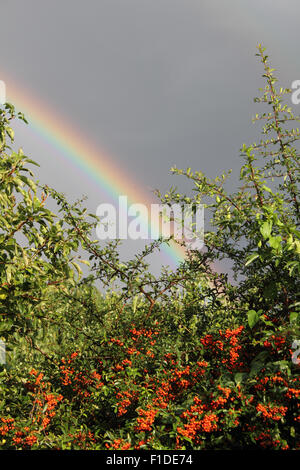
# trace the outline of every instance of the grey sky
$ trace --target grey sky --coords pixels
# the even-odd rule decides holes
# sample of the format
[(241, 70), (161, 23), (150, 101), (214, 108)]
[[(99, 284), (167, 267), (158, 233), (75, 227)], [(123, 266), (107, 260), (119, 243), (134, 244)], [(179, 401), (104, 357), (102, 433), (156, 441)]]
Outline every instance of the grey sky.
[[(296, 0), (159, 0), (0, 0), (0, 80), (2, 70), (43, 100), (100, 146), (144, 188), (159, 188), (165, 191), (173, 184), (186, 191), (190, 187), (185, 180), (170, 175), (169, 168), (174, 165), (202, 170), (212, 176), (229, 168), (239, 167), (238, 151), (242, 142), (250, 142), (258, 136), (257, 131), (251, 123), (251, 116), (259, 110), (252, 101), (262, 83), (260, 64), (254, 56), (257, 43), (262, 42), (266, 47), (283, 85), (289, 86), (293, 80), (300, 78), (299, 33), (298, 20), (300, 12), (300, 3)], [(68, 194), (72, 199), (85, 193), (89, 198), (88, 206), (93, 211), (105, 196), (87, 177), (71, 165), (62, 164), (63, 156), (23, 126), (19, 130), (17, 141), (27, 153), (42, 164), (38, 174), (41, 180)]]

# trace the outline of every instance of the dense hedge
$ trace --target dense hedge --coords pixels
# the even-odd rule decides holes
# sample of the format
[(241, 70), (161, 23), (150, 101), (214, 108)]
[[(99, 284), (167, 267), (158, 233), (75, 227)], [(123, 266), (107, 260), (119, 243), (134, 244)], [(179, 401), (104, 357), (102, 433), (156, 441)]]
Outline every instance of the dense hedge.
[(33, 368), (27, 375), (11, 377), (7, 385), (16, 392), (6, 398), (6, 413), (1, 418), (0, 431), (4, 448), (115, 449), (239, 449), (260, 447), (264, 449), (294, 449), (300, 447), (299, 433), (300, 411), (300, 378), (296, 371), (291, 373), (291, 338), (277, 327), (268, 327), (268, 336), (263, 330), (263, 321), (255, 336), (246, 324), (224, 329), (212, 328), (203, 335), (198, 331), (196, 318), (183, 322), (180, 328), (175, 325), (172, 314), (157, 314), (144, 326), (142, 309), (132, 322), (122, 322), (116, 331), (105, 339), (100, 334), (95, 356), (88, 355), (83, 347), (56, 359), (55, 364), (41, 365), (37, 370)]
[[(241, 149), (242, 165), (240, 175), (241, 185), (236, 193), (228, 194), (224, 188), (226, 174), (211, 181), (200, 172), (173, 170), (191, 179), (196, 195), (188, 197), (173, 190), (160, 199), (164, 202), (203, 203), (212, 215), (211, 230), (205, 233), (205, 250), (187, 252), (187, 260), (174, 273), (164, 269), (159, 277), (153, 277), (144, 259), (159, 247), (162, 241), (155, 242), (129, 262), (119, 262), (118, 242), (101, 246), (92, 239), (97, 222), (77, 203), (70, 205), (64, 196), (47, 187), (40, 188), (32, 178), (29, 167), (33, 162), (20, 151), (14, 152), (10, 146), (14, 138), (11, 122), (17, 115), (14, 106), (7, 104), (0, 111), (0, 339), (6, 343), (8, 361), (0, 366), (0, 449), (300, 449), (300, 442), (299, 309), (300, 236), (299, 231), (299, 155), (296, 145), (300, 135), (299, 130), (285, 128), (294, 118), (290, 109), (281, 102), (289, 90), (275, 88), (276, 80), (260, 45), (258, 54), (264, 67), (265, 88), (262, 97), (255, 100), (268, 106), (270, 111), (255, 118), (264, 122), (263, 133), (267, 140)], [(235, 279), (230, 283), (227, 275), (217, 272), (215, 266), (222, 259), (230, 259)], [(58, 217), (47, 208), (47, 199), (51, 197), (56, 204)], [(82, 276), (80, 263), (89, 264), (89, 274)]]

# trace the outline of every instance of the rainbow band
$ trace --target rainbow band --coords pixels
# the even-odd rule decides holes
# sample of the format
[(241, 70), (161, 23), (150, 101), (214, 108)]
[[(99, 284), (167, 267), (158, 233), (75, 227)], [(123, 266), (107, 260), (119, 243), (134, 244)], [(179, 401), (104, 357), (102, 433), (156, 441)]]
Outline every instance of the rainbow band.
[[(48, 143), (57, 150), (62, 157), (80, 169), (106, 193), (114, 202), (118, 202), (118, 197), (125, 194), (128, 198), (128, 203), (132, 204), (137, 202), (145, 204), (149, 209), (151, 204), (155, 202), (145, 192), (120, 166), (116, 166), (111, 157), (102, 152), (86, 137), (79, 130), (72, 127), (45, 103), (43, 103), (37, 98), (28, 93), (28, 90), (23, 90), (10, 79), (6, 79), (8, 101), (10, 101), (25, 114), (29, 121), (30, 128), (36, 132)], [(171, 241), (170, 246), (163, 244), (161, 249), (175, 268), (184, 259), (186, 253), (181, 246)], [(149, 220), (144, 222), (150, 228)]]

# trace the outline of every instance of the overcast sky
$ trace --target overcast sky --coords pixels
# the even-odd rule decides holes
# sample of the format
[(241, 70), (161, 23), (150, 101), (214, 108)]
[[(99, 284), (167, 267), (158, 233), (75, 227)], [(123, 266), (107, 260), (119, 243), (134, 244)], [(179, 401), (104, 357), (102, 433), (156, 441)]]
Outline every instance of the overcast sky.
[[(239, 168), (239, 148), (243, 142), (249, 143), (258, 137), (257, 129), (251, 122), (252, 114), (260, 111), (252, 101), (262, 83), (262, 69), (255, 55), (257, 43), (263, 42), (284, 86), (290, 86), (292, 81), (300, 78), (299, 29), (300, 4), (297, 0), (102, 0), (0, 0), (0, 81), (2, 71), (41, 101), (49, 104), (64, 119), (110, 155), (117, 165), (124, 168), (147, 191), (156, 188), (166, 191), (172, 184), (187, 192), (190, 187), (186, 181), (170, 174), (170, 167), (192, 167), (214, 176), (229, 168)], [(39, 179), (74, 198), (84, 194), (88, 196), (88, 206), (93, 212), (106, 197), (101, 187), (97, 188), (79, 169), (67, 163), (62, 155), (40, 136), (23, 126), (18, 127), (17, 142), (30, 155), (42, 165), (38, 173)], [(10, 83), (6, 83), (8, 97)]]

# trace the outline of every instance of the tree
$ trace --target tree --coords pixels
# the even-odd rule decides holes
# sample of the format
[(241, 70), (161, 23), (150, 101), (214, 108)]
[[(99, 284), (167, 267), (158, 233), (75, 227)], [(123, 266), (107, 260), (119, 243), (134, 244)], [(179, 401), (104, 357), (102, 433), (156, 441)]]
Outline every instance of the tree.
[[(0, 190), (1, 268), (1, 334), (9, 347), (9, 362), (0, 369), (0, 446), (10, 449), (249, 449), (299, 449), (299, 405), (300, 393), (299, 358), (294, 348), (299, 336), (299, 152), (296, 147), (300, 136), (298, 129), (289, 129), (288, 125), (296, 119), (282, 98), (291, 91), (276, 87), (276, 80), (263, 47), (258, 46), (258, 55), (263, 65), (266, 85), (257, 101), (266, 105), (268, 110), (255, 117), (255, 121), (262, 121), (265, 140), (241, 148), (240, 188), (231, 195), (224, 189), (228, 173), (211, 180), (198, 171), (173, 169), (175, 173), (185, 175), (194, 184), (194, 198), (179, 194), (174, 188), (161, 200), (165, 203), (203, 204), (212, 215), (212, 229), (206, 233), (204, 251), (188, 250), (185, 262), (173, 273), (165, 270), (156, 278), (150, 274), (145, 259), (163, 240), (156, 241), (132, 260), (122, 264), (118, 254), (118, 241), (99, 247), (92, 237), (96, 222), (78, 203), (71, 205), (63, 195), (47, 187), (41, 188), (24, 174), (30, 161), (21, 151), (14, 153), (6, 143), (6, 134), (12, 140), (13, 134), (10, 124), (16, 113), (10, 104), (1, 113), (2, 148), (0, 164), (2, 179)], [(228, 259), (232, 262), (236, 283), (230, 283), (226, 274), (214, 272), (214, 261)], [(83, 261), (79, 249), (89, 258), (90, 273), (82, 278), (78, 262)], [(59, 219), (45, 207), (46, 198), (51, 196), (57, 203)], [(109, 289), (103, 295), (95, 288), (100, 281)], [(117, 281), (119, 288), (111, 289), (112, 281)]]

